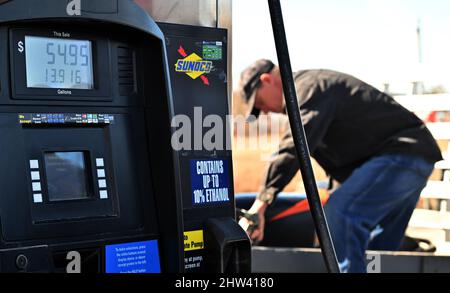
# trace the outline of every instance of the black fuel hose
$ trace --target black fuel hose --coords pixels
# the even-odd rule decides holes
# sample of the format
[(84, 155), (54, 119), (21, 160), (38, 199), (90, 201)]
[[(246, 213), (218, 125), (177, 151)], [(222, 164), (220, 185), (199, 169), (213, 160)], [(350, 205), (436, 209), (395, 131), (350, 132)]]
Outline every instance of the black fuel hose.
[(268, 0), (273, 30), (277, 53), (286, 104), (287, 111), (289, 118), (292, 135), (295, 144), (297, 155), (305, 189), (316, 231), (320, 242), (322, 253), (327, 269), (329, 273), (340, 273), (339, 267), (333, 243), (328, 226), (316, 183), (312, 166), (307, 140), (302, 121), (298, 103), (287, 43), (281, 6), (279, 0)]

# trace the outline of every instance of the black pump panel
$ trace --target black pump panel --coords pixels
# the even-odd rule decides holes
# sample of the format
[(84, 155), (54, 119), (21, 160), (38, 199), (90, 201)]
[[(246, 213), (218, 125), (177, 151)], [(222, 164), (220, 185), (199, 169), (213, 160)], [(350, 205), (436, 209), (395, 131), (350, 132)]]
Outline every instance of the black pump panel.
[[(232, 154), (229, 147), (230, 137), (229, 129), (228, 88), (228, 44), (227, 31), (222, 29), (160, 23), (160, 27), (165, 34), (173, 96), (173, 106), (172, 119), (182, 116), (191, 120), (191, 145), (185, 145), (174, 153), (177, 159), (175, 166), (179, 177), (183, 208), (184, 248), (185, 252), (184, 264), (186, 272), (205, 272), (244, 273), (250, 271), (251, 258), (250, 243), (247, 235), (235, 221), (235, 202), (233, 184)], [(179, 127), (173, 131), (181, 131)]]

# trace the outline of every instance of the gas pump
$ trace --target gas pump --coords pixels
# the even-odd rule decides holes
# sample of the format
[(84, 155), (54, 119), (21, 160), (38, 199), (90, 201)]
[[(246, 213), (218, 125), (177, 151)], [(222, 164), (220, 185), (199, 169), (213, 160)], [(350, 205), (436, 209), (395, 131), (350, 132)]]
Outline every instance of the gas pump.
[[(178, 114), (193, 118), (200, 107), (205, 115), (226, 120), (228, 111), (227, 92), (227, 39), (224, 30), (199, 28), (161, 24), (166, 37), (152, 18), (130, 0), (100, 0), (78, 1), (45, 0), (39, 1), (12, 0), (0, 2), (0, 116), (1, 161), (0, 182), (0, 272), (68, 272), (143, 273), (176, 272), (250, 272), (250, 241), (235, 220), (231, 152), (227, 149), (205, 147), (201, 144), (192, 150), (178, 150), (172, 142), (176, 129), (171, 125)], [(207, 136), (210, 129), (200, 127), (200, 137)], [(225, 141), (229, 134), (225, 132), (221, 136)]]
[[(155, 99), (171, 100), (163, 35), (152, 19), (132, 1), (83, 1), (80, 8), (71, 1), (49, 0), (35, 1), (13, 0), (0, 3), (0, 137), (1, 141), (0, 202), (1, 233), (0, 238), (0, 271), (5, 272), (131, 272), (144, 273), (179, 272), (183, 270), (182, 212), (179, 195), (171, 189), (177, 183), (169, 182), (164, 189), (160, 189), (161, 176), (167, 181), (174, 176), (160, 171), (167, 165), (173, 164), (170, 158), (162, 165), (152, 160), (151, 145), (161, 143), (150, 138), (146, 127), (147, 115), (156, 116), (160, 123), (168, 122), (168, 117), (152, 106)], [(147, 92), (144, 87), (152, 81), (153, 92)]]

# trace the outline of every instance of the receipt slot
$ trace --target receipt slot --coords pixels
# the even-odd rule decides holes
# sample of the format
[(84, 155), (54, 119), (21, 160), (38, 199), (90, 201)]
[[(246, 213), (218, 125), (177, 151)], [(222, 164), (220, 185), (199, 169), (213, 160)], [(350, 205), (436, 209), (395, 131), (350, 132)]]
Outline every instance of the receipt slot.
[(101, 272), (112, 273), (131, 272), (142, 273), (179, 272), (184, 269), (182, 212), (181, 201), (168, 166), (176, 164), (171, 156), (161, 163), (158, 153), (152, 153), (153, 145), (163, 144), (169, 134), (160, 135), (147, 130), (146, 122), (152, 117), (160, 124), (170, 124), (169, 117), (159, 107), (157, 100), (170, 101), (165, 45), (161, 31), (149, 16), (131, 1), (125, 0), (106, 1), (98, 0), (81, 1), (81, 10), (68, 14), (68, 4), (73, 1), (51, 0), (12, 0), (0, 2), (0, 215), (0, 272)]
[[(175, 170), (178, 192), (182, 196), (184, 233), (184, 264), (186, 272), (219, 272), (238, 273), (251, 272), (251, 256), (250, 243), (246, 234), (235, 221), (235, 201), (233, 187), (232, 156), (230, 146), (228, 94), (227, 48), (228, 49), (227, 33), (225, 29), (198, 27), (183, 25), (158, 23), (165, 35), (173, 97), (170, 106), (172, 129), (172, 152), (167, 152), (165, 157), (160, 157), (161, 160), (175, 156)], [(152, 124), (161, 129), (161, 124), (155, 120)], [(164, 129), (161, 134), (168, 133), (170, 129)]]

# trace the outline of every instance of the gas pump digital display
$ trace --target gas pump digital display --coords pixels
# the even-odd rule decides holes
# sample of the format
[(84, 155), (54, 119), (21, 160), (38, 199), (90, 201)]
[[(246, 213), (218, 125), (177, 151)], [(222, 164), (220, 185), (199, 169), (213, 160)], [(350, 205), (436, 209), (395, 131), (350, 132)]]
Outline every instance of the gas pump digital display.
[(111, 66), (115, 64), (111, 60), (111, 41), (106, 37), (68, 28), (56, 30), (45, 28), (29, 28), (11, 28), (11, 71), (13, 75), (12, 87), (14, 94), (13, 99), (38, 100), (81, 100), (104, 101), (112, 101), (111, 92)]
[(29, 36), (25, 36), (26, 69), (27, 85), (28, 88), (49, 88), (72, 89), (92, 89), (94, 85), (92, 54), (92, 41), (72, 39), (63, 39)]

